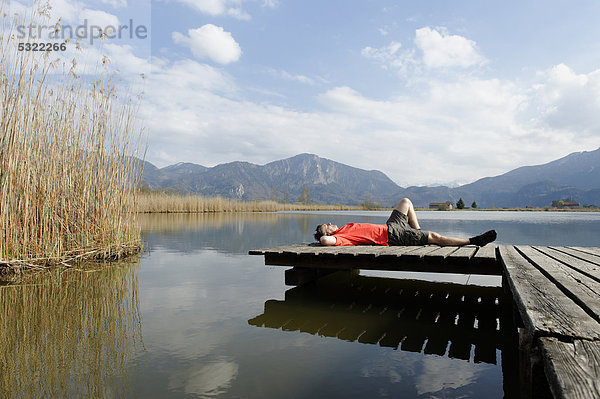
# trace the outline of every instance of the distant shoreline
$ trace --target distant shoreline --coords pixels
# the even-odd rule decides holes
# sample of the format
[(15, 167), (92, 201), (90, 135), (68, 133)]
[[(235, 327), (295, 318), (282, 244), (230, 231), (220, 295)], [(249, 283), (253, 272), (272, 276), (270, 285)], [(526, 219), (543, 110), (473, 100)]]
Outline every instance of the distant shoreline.
[[(296, 211), (391, 211), (394, 207), (384, 207), (377, 203), (366, 201), (362, 204), (356, 205), (330, 204), (318, 204), (308, 201), (304, 202), (286, 203), (270, 200), (244, 200), (234, 199), (217, 196), (205, 196), (193, 194), (184, 194), (155, 191), (141, 191), (136, 200), (136, 212), (141, 214), (146, 213), (204, 213), (227, 212), (263, 212)], [(437, 211), (441, 210), (454, 211), (474, 211), (478, 212), (493, 211), (528, 211), (540, 212), (544, 211), (563, 212), (600, 212), (600, 207), (587, 208), (582, 207), (576, 208), (555, 208), (548, 206), (547, 207), (525, 208), (518, 207), (506, 208), (483, 208), (445, 209), (417, 207), (415, 209), (421, 211)]]
[[(477, 212), (484, 211), (512, 211), (535, 212), (600, 212), (600, 207), (590, 208), (554, 208), (550, 207), (544, 208), (523, 208), (515, 207), (513, 208), (480, 208), (475, 209), (471, 208), (463, 209), (448, 209), (442, 211), (472, 211)], [(438, 211), (438, 209), (424, 208), (415, 208), (415, 210), (420, 211)]]

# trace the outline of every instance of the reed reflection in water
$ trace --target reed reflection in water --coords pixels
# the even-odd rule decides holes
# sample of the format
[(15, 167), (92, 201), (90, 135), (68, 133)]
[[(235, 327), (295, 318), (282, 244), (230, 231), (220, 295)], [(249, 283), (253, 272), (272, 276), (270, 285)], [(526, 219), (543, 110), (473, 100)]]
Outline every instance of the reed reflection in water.
[(129, 373), (130, 361), (141, 346), (141, 326), (137, 290), (137, 270), (139, 265), (140, 261), (97, 266), (94, 271), (88, 268), (84, 270), (64, 269), (26, 276), (19, 282), (0, 286), (0, 310), (2, 317), (0, 324), (0, 394), (3, 398), (82, 397), (125, 397), (131, 393)]
[(300, 214), (262, 213), (217, 213), (195, 214), (171, 214), (141, 214), (138, 219), (145, 242), (151, 250), (159, 248), (167, 248), (171, 251), (175, 250), (182, 253), (189, 253), (199, 249), (213, 249), (225, 253), (246, 255), (250, 249), (277, 246), (314, 240), (311, 236), (320, 217)]

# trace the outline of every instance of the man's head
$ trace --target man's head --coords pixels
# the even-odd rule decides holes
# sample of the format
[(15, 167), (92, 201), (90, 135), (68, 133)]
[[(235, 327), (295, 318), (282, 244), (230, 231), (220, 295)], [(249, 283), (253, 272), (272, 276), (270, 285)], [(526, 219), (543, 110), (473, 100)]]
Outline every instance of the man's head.
[(325, 235), (329, 235), (333, 234), (337, 229), (338, 231), (338, 226), (330, 223), (325, 223), (327, 224), (321, 224), (317, 225), (314, 235), (315, 240), (320, 242), (320, 238)]

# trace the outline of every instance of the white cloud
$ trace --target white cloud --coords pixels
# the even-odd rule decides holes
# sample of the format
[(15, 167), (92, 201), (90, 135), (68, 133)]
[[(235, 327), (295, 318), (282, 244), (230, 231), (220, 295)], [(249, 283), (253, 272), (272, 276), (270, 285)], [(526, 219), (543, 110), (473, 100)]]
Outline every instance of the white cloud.
[[(40, 7), (35, 6), (35, 11), (40, 11), (44, 10), (45, 17), (41, 17), (47, 20), (41, 21), (37, 20), (38, 23), (56, 23), (61, 17), (63, 21), (74, 21), (83, 7), (81, 3), (75, 1), (65, 0), (55, 0), (51, 4), (47, 3), (50, 7), (46, 8), (46, 3), (41, 3)], [(37, 12), (32, 13), (33, 8), (27, 1), (27, 5), (23, 4), (18, 1), (12, 0), (7, 2), (9, 15), (19, 14), (21, 18), (27, 17), (31, 23), (30, 17), (32, 14), (37, 16)]]
[[(47, 11), (47, 22), (54, 24), (60, 19), (62, 24), (82, 24), (86, 18), (88, 25), (97, 25), (103, 28), (108, 25), (117, 26), (119, 23), (117, 16), (96, 8), (89, 8), (86, 3), (74, 0), (53, 0), (47, 3), (51, 6)], [(31, 11), (31, 6), (26, 6), (17, 1), (13, 0), (8, 3), (10, 13), (18, 12), (22, 15), (30, 15)], [(122, 8), (127, 6), (127, 0), (102, 0), (102, 3), (111, 5), (116, 8)], [(43, 1), (42, 4), (47, 4)]]
[(188, 30), (188, 37), (178, 32), (173, 32), (172, 37), (175, 43), (187, 46), (198, 59), (204, 59), (208, 58), (217, 63), (222, 64), (227, 64), (233, 62), (238, 61), (242, 53), (241, 49), (239, 45), (232, 36), (230, 32), (226, 32), (223, 28), (211, 24), (207, 24), (199, 28)]
[(538, 120), (545, 127), (581, 136), (597, 136), (600, 126), (600, 68), (587, 74), (578, 74), (564, 64), (560, 64), (538, 74), (539, 81), (531, 90), (531, 98), (527, 110), (528, 114)]
[(429, 81), (421, 95), (383, 101), (369, 98), (348, 87), (335, 88), (323, 94), (320, 99), (327, 108), (355, 123), (357, 144), (363, 151), (353, 154), (355, 165), (364, 167), (377, 158), (378, 169), (384, 171), (394, 180), (402, 185), (443, 183), (451, 181), (466, 183), (480, 177), (500, 174), (519, 166), (543, 163), (565, 155), (570, 152), (598, 148), (597, 140), (590, 136), (575, 142), (570, 134), (555, 134), (554, 130), (545, 128), (537, 121), (523, 115), (524, 106), (531, 100), (527, 88), (520, 87), (511, 82), (494, 79), (477, 79), (463, 77), (460, 81), (452, 82)]
[(242, 0), (178, 0), (179, 2), (188, 6), (204, 14), (215, 16), (227, 15), (239, 19), (244, 20), (251, 19), (250, 15), (243, 11), (241, 7), (242, 5)]
[(86, 9), (81, 10), (79, 14), (79, 18), (83, 21), (87, 20), (88, 27), (89, 26), (95, 25), (98, 26), (103, 30), (107, 27), (111, 26), (116, 30), (120, 24), (118, 19), (115, 15), (99, 10)]
[(313, 85), (315, 84), (314, 80), (310, 78), (303, 75), (298, 75), (292, 74), (284, 70), (279, 70), (272, 68), (266, 68), (265, 71), (272, 76), (276, 78), (285, 80), (294, 81), (308, 85)]
[(279, 0), (263, 0), (262, 6), (264, 7), (275, 8), (279, 6)]
[[(346, 126), (344, 121), (334, 115), (303, 113), (268, 104), (258, 104), (241, 99), (233, 80), (219, 69), (188, 60), (181, 64), (177, 63), (164, 68), (158, 73), (152, 72), (149, 81), (149, 94), (142, 107), (142, 117), (147, 121), (152, 133), (148, 158), (160, 165), (172, 161), (169, 157), (176, 153), (179, 160), (186, 159), (207, 165), (239, 159), (247, 159), (257, 162), (266, 162), (279, 158), (283, 150), (288, 157), (298, 152), (311, 151), (327, 156), (326, 148), (331, 145), (331, 140), (322, 140), (321, 134), (335, 125), (338, 133), (342, 134)], [(337, 143), (339, 135), (332, 138)], [(315, 144), (321, 148), (314, 149)]]
[[(190, 7), (204, 14), (212, 16), (228, 16), (242, 20), (248, 20), (252, 18), (242, 7), (244, 2), (249, 0), (177, 0), (177, 1)], [(262, 0), (261, 5), (262, 7), (273, 8), (277, 8), (280, 4), (280, 0)]]
[[(81, 45), (81, 50), (76, 49), (75, 45), (68, 45), (65, 52), (57, 52), (53, 58), (59, 60), (59, 65), (64, 62), (64, 68), (68, 71), (72, 69), (74, 59), (76, 64), (72, 71), (77, 75), (98, 75), (103, 73), (110, 74), (114, 72), (122, 78), (128, 79), (122, 85), (132, 84), (134, 86), (140, 85), (139, 78), (141, 74), (148, 75), (152, 69), (151, 64), (151, 59), (137, 56), (134, 52), (134, 48), (130, 45), (120, 45), (109, 41), (104, 43), (101, 48), (84, 44)], [(62, 69), (60, 66), (55, 72), (61, 73)], [(160, 65), (158, 60), (155, 65)]]
[[(154, 68), (150, 77), (150, 82), (156, 96), (155, 99), (160, 99), (159, 104), (181, 101), (183, 104), (187, 103), (193, 106), (195, 93), (199, 93), (200, 95), (204, 92), (221, 95), (231, 96), (235, 96), (237, 89), (233, 80), (230, 76), (217, 68), (191, 60), (181, 60), (158, 69)], [(180, 93), (175, 100), (161, 93), (175, 92)]]
[[(383, 100), (369, 97), (348, 86), (333, 87), (320, 95), (321, 111), (301, 112), (273, 104), (252, 102), (244, 99), (244, 91), (232, 78), (220, 69), (188, 60), (164, 66), (150, 78), (151, 94), (143, 112), (152, 131), (148, 160), (161, 166), (178, 161), (187, 161), (210, 165), (237, 160), (244, 160), (261, 164), (303, 152), (309, 152), (360, 168), (381, 170), (401, 185), (441, 183), (451, 181), (469, 182), (481, 177), (500, 174), (519, 166), (547, 162), (573, 151), (597, 148), (597, 139), (591, 134), (574, 141), (574, 133), (556, 134), (557, 130), (549, 125), (548, 113), (531, 114), (532, 103), (550, 110), (570, 93), (581, 87), (594, 88), (599, 74), (594, 72), (583, 77), (558, 68), (540, 76), (537, 86), (521, 86), (509, 81), (463, 76), (455, 81), (445, 82), (432, 79), (422, 86), (418, 95)], [(598, 122), (592, 111), (600, 116), (600, 105), (589, 106), (588, 123)], [(551, 95), (556, 87), (562, 88), (557, 97)], [(541, 99), (553, 99), (547, 105)]]
[(120, 74), (126, 74), (137, 77), (141, 74), (148, 75), (151, 71), (150, 59), (135, 56), (133, 47), (129, 45), (120, 45), (108, 42), (103, 46), (111, 60), (111, 62), (114, 68), (119, 70)]
[(388, 45), (384, 47), (380, 48), (373, 48), (369, 46), (366, 47), (361, 50), (361, 55), (367, 58), (375, 60), (381, 63), (385, 66), (389, 65), (393, 66), (400, 61), (399, 53), (398, 52), (402, 46), (400, 42), (393, 41)]
[(56, 0), (51, 2), (51, 6), (50, 15), (51, 13), (50, 21), (56, 21), (60, 18), (63, 18), (63, 21), (70, 22), (83, 22), (79, 17), (80, 13), (84, 7), (82, 3), (77, 1), (65, 0)]
[(401, 77), (417, 76), (421, 68), (421, 62), (416, 58), (414, 49), (401, 50), (402, 46), (400, 42), (393, 41), (386, 46), (379, 48), (375, 48), (368, 46), (361, 50), (361, 55), (366, 58), (373, 60), (379, 64), (384, 70), (394, 70), (398, 72)]
[(423, 52), (423, 61), (426, 67), (430, 68), (467, 67), (484, 64), (487, 60), (480, 55), (475, 42), (466, 38), (461, 36), (448, 34), (445, 28), (432, 29), (428, 27), (424, 27), (416, 30), (415, 43), (419, 49)]
[(100, 0), (103, 2), (101, 3), (107, 4), (115, 8), (122, 8), (127, 7), (127, 0)]
[(31, 9), (22, 4), (17, 1), (12, 0), (6, 3), (6, 7), (3, 11), (7, 13), (11, 18), (18, 16), (22, 18), (31, 14)]
[(444, 27), (434, 30), (428, 27), (416, 29), (414, 43), (416, 47), (403, 49), (400, 42), (394, 40), (385, 46), (377, 48), (367, 46), (361, 50), (361, 55), (378, 63), (385, 69), (397, 70), (401, 76), (415, 78), (421, 75), (424, 70), (436, 70), (442, 68), (464, 68), (483, 65), (488, 61), (479, 54), (475, 42), (459, 35), (449, 35)]

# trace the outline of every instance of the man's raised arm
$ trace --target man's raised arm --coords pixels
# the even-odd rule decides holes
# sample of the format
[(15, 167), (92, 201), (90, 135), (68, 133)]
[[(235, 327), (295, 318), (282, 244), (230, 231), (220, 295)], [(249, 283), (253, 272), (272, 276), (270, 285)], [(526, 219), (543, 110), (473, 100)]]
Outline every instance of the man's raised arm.
[(321, 245), (327, 246), (331, 246), (335, 245), (336, 241), (336, 238), (337, 237), (324, 235), (320, 237), (320, 241)]

